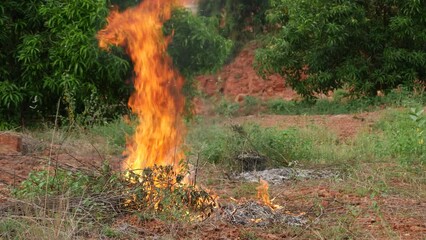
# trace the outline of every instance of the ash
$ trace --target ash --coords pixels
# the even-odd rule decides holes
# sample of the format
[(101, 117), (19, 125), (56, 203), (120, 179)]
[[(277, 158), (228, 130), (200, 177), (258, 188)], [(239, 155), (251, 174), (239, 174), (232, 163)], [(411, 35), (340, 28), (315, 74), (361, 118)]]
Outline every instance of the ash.
[(250, 182), (258, 182), (260, 178), (266, 181), (271, 184), (278, 184), (287, 181), (297, 179), (311, 179), (330, 178), (334, 178), (339, 176), (338, 172), (334, 172), (329, 170), (311, 170), (291, 168), (280, 168), (278, 169), (272, 169), (260, 171), (256, 171), (244, 172), (236, 176), (236, 179), (244, 180)]
[(222, 215), (224, 219), (233, 224), (238, 225), (256, 226), (260, 227), (265, 226), (276, 223), (282, 223), (286, 224), (290, 226), (300, 226), (304, 225), (308, 222), (305, 218), (298, 216), (294, 216), (280, 212), (280, 210), (273, 210), (269, 207), (253, 201), (237, 204), (230, 203), (222, 207)]

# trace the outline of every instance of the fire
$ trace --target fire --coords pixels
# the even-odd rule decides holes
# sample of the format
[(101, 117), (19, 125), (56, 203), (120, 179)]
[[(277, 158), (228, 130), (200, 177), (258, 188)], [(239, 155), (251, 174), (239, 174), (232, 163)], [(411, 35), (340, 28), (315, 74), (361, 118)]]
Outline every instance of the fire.
[(260, 179), (259, 183), (261, 184), (256, 188), (258, 192), (257, 194), (259, 199), (266, 205), (268, 205), (269, 206), (273, 204), (271, 203), (268, 191), (269, 190), (269, 186), (268, 182), (262, 179)]
[(273, 209), (277, 209), (281, 208), (281, 206), (273, 204), (272, 201), (274, 201), (270, 199), (269, 192), (269, 186), (268, 182), (262, 179), (259, 180), (260, 185), (256, 188), (258, 192), (257, 194), (258, 200), (259, 198), (262, 202), (264, 204), (268, 206)]
[(169, 40), (163, 36), (162, 29), (163, 23), (170, 18), (172, 8), (180, 3), (174, 0), (145, 0), (139, 6), (128, 9), (124, 12), (112, 11), (108, 19), (108, 25), (98, 33), (99, 47), (107, 49), (110, 44), (124, 47), (134, 64), (135, 77), (134, 82), (135, 91), (128, 102), (129, 107), (138, 116), (139, 124), (133, 137), (128, 141), (126, 153), (128, 156), (122, 168), (139, 172), (147, 167), (171, 165), (178, 171), (179, 161), (185, 156), (180, 148), (185, 133), (182, 118), (184, 107), (184, 98), (182, 91), (184, 80), (173, 68), (171, 59), (166, 52)]

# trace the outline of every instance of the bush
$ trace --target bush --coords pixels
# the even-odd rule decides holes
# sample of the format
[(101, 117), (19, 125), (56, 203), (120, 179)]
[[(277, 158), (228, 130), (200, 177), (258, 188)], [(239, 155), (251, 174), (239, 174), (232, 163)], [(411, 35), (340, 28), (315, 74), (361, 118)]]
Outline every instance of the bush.
[(75, 172), (58, 168), (50, 171), (46, 170), (36, 171), (31, 172), (26, 180), (23, 181), (18, 188), (13, 189), (12, 193), (16, 197), (22, 199), (32, 199), (44, 196), (58, 196), (62, 195), (77, 196), (81, 196), (89, 192), (98, 194), (106, 190), (110, 187), (115, 187), (108, 184), (111, 183), (118, 184), (118, 181), (114, 182), (108, 165), (104, 165), (105, 169), (105, 176), (96, 176), (79, 171)]
[(74, 171), (57, 168), (50, 170), (35, 171), (16, 188), (12, 190), (13, 195), (24, 202), (31, 201), (36, 205), (43, 204), (46, 211), (54, 211), (59, 209), (49, 209), (51, 203), (58, 199), (65, 199), (69, 201), (69, 210), (76, 216), (84, 215), (85, 221), (90, 220), (109, 222), (117, 215), (123, 213), (145, 213), (145, 218), (152, 217), (160, 217), (164, 220), (180, 221), (189, 219), (190, 213), (197, 214), (200, 220), (208, 216), (216, 205), (215, 199), (202, 189), (183, 183), (187, 169), (184, 165), (182, 173), (177, 173), (172, 166), (155, 166), (141, 170), (122, 172), (113, 172), (108, 163), (104, 165), (94, 173), (79, 171)]
[(215, 107), (215, 112), (220, 115), (228, 117), (236, 116), (238, 112), (240, 109), (240, 105), (237, 103), (231, 102), (223, 98), (223, 99), (220, 100)]
[(185, 9), (178, 8), (173, 11), (171, 19), (165, 23), (164, 28), (165, 35), (172, 36), (172, 41), (168, 47), (168, 53), (172, 56), (174, 64), (181, 72), (186, 77), (194, 76), (198, 74), (211, 72), (216, 70), (224, 64), (229, 55), (232, 46), (232, 42), (219, 35), (215, 25), (215, 21), (210, 18), (197, 16)]
[(121, 154), (123, 151), (123, 149), (126, 145), (126, 137), (132, 136), (136, 127), (137, 121), (133, 119), (131, 120), (116, 119), (112, 121), (105, 124), (95, 125), (90, 128), (90, 133), (95, 136), (99, 136), (106, 140), (106, 147), (108, 148), (108, 152), (112, 154)]
[[(1, 1), (0, 6), (0, 41), (4, 44), (0, 45), (0, 101), (1, 127), (9, 127), (4, 122), (21, 123), (23, 120), (55, 115), (59, 103), (59, 114), (66, 123), (79, 122), (86, 125), (101, 124), (123, 113), (132, 87), (130, 82), (126, 84), (124, 80), (132, 77), (131, 65), (130, 61), (122, 49), (113, 47), (109, 52), (99, 49), (95, 34), (104, 26), (109, 11), (106, 0), (91, 1), (87, 0), (66, 1), (45, 0), (47, 1)], [(174, 36), (168, 50), (175, 64), (186, 78), (185, 93), (190, 100), (195, 94), (193, 75), (215, 70), (226, 61), (233, 43), (220, 36), (214, 21), (208, 18), (195, 16), (183, 9), (175, 9), (171, 19), (164, 25), (164, 33)], [(110, 1), (124, 10), (140, 1)]]
[(256, 55), (256, 64), (262, 74), (275, 72), (285, 76), (287, 81), (297, 92), (305, 97), (311, 98), (316, 93), (326, 93), (330, 90), (346, 87), (352, 94), (374, 96), (379, 89), (387, 92), (401, 84), (411, 88), (416, 84), (425, 84), (426, 78), (426, 33), (424, 27), (426, 23), (426, 1), (333, 1), (323, 0), (307, 1), (273, 0), (272, 7), (274, 11), (270, 11), (268, 18), (275, 24), (280, 26), (278, 31), (271, 35), (264, 48), (259, 50)]

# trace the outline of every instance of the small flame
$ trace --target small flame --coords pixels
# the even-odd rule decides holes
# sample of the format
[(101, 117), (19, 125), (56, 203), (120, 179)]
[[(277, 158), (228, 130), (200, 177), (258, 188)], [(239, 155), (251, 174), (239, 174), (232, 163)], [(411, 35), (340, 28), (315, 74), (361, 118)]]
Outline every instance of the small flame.
[(258, 192), (257, 194), (258, 200), (259, 198), (262, 202), (264, 204), (268, 206), (272, 209), (280, 209), (281, 207), (281, 206), (273, 204), (273, 200), (270, 199), (269, 192), (269, 186), (268, 182), (262, 179), (259, 180), (260, 185), (256, 188)]
[(260, 179), (259, 183), (261, 184), (256, 188), (258, 192), (257, 195), (258, 197), (264, 204), (269, 206), (273, 204), (271, 203), (268, 191), (269, 190), (269, 186), (268, 182), (262, 179)]
[(125, 48), (134, 64), (135, 77), (134, 82), (135, 91), (132, 95), (128, 104), (132, 111), (138, 116), (139, 124), (133, 137), (128, 140), (126, 153), (128, 157), (124, 163), (123, 168), (127, 170), (132, 170), (140, 173), (146, 167), (172, 165), (177, 171), (181, 160), (185, 157), (181, 148), (185, 128), (182, 122), (182, 116), (184, 109), (184, 97), (182, 90), (184, 79), (173, 69), (171, 59), (166, 52), (169, 40), (163, 36), (162, 27), (164, 22), (170, 19), (172, 7), (181, 4), (175, 0), (145, 0), (140, 5), (122, 12), (113, 9), (108, 18), (108, 25), (98, 33), (99, 47), (107, 49), (112, 45), (121, 46)]

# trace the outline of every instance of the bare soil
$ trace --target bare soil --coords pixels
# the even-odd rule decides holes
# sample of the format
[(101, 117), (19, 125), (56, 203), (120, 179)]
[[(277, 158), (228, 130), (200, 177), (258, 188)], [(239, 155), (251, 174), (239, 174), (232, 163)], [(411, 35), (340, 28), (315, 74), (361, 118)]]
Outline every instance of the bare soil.
[(251, 43), (244, 47), (232, 62), (216, 73), (211, 75), (205, 75), (197, 77), (201, 91), (208, 96), (216, 96), (220, 95), (236, 101), (241, 101), (246, 96), (252, 96), (263, 100), (275, 98), (279, 98), (287, 100), (297, 99), (298, 95), (289, 87), (285, 86), (285, 79), (278, 75), (272, 75), (264, 77), (260, 76), (253, 67), (256, 43)]

